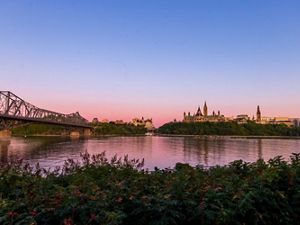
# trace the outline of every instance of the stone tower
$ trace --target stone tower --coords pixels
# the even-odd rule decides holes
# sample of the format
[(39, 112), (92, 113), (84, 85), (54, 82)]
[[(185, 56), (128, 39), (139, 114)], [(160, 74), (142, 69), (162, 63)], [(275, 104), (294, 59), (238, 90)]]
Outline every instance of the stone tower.
[(208, 115), (208, 110), (206, 102), (205, 102), (204, 106), (203, 111), (204, 116), (207, 117)]
[(260, 108), (261, 107), (257, 106), (256, 120), (257, 122), (261, 122), (261, 113)]
[(202, 112), (201, 111), (200, 106), (199, 106), (196, 113), (196, 116), (202, 116)]

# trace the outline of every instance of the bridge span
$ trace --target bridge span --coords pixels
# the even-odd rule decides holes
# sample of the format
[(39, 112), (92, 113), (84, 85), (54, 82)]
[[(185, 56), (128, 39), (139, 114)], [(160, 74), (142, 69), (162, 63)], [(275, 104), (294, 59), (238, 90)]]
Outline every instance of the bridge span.
[(93, 127), (89, 125), (87, 120), (81, 116), (78, 112), (75, 113), (65, 114), (39, 108), (30, 103), (25, 101), (13, 93), (9, 91), (0, 91), (0, 130), (6, 130), (12, 127), (17, 121), (24, 122), (50, 124), (59, 125), (67, 127), (86, 129), (90, 130)]

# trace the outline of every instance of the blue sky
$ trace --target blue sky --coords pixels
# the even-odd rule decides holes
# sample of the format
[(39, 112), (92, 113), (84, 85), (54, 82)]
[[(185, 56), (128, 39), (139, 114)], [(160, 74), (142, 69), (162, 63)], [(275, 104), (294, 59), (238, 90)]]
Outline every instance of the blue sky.
[(128, 120), (136, 116), (152, 117), (159, 124), (176, 118), (181, 120), (183, 111), (193, 111), (206, 100), (209, 104), (210, 109), (219, 109), (228, 116), (240, 113), (255, 114), (256, 105), (260, 104), (264, 115), (287, 115), (300, 117), (299, 83), (300, 79), (300, 1), (256, 0), (231, 0), (183, 1), (169, 0), (69, 1), (65, 0), (33, 1), (26, 0), (20, 1), (0, 1), (0, 86), (2, 90), (10, 90), (40, 107), (65, 112), (79, 111), (88, 118), (98, 117), (103, 118)]

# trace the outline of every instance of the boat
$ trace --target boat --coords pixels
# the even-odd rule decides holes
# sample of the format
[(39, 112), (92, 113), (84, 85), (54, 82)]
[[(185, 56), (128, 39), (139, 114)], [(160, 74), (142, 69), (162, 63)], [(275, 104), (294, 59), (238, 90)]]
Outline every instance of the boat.
[(145, 136), (153, 136), (155, 134), (152, 132), (147, 132), (146, 131)]

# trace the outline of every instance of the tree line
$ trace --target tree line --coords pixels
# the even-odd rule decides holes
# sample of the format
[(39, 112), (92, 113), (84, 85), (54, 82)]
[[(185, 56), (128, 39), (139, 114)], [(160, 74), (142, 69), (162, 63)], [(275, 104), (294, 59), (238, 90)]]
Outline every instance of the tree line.
[(225, 122), (213, 123), (209, 122), (193, 123), (175, 122), (171, 122), (165, 124), (158, 128), (157, 133), (164, 134), (187, 135), (228, 135), (251, 136), (300, 136), (300, 127), (289, 127), (283, 124), (258, 124), (254, 122), (250, 122), (243, 124), (239, 124), (235, 122)]

